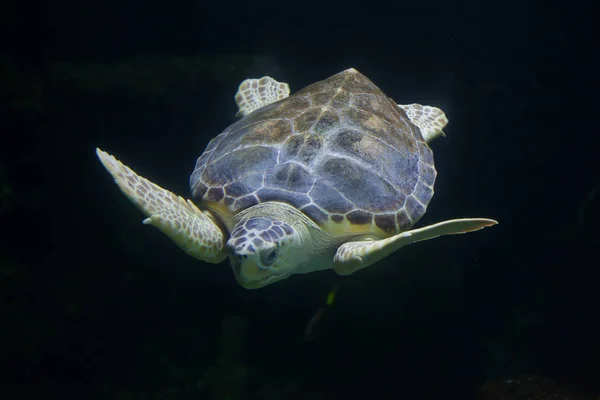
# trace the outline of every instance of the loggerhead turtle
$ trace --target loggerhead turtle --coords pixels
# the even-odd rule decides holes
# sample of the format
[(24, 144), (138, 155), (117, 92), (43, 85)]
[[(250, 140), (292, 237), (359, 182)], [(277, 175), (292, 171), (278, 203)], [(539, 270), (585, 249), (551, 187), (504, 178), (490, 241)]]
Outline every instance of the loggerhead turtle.
[(441, 109), (415, 104), (398, 106), (364, 75), (351, 68), (289, 96), (289, 86), (267, 77), (242, 81), (235, 97), (241, 118), (212, 140), (198, 160), (190, 180), (193, 201), (183, 199), (140, 176), (109, 154), (97, 149), (98, 157), (126, 196), (148, 216), (143, 222), (157, 227), (189, 255), (208, 263), (220, 263), (228, 257), (238, 283), (248, 289), (259, 288), (296, 274), (333, 268), (339, 275), (347, 275), (373, 264), (408, 244), (444, 235), (472, 232), (498, 223), (490, 219), (454, 219), (415, 229), (409, 230), (423, 215), (432, 196), (436, 174), (432, 152), (427, 143), (441, 134), (448, 121)]

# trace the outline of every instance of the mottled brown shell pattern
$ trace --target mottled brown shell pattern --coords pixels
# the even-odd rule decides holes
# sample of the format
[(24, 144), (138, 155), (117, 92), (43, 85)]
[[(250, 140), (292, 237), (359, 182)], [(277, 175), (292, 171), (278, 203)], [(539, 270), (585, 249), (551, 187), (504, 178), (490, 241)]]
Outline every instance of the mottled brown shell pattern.
[(229, 127), (211, 141), (198, 161), (190, 179), (191, 188), (195, 202), (218, 212), (226, 219), (244, 209), (260, 202), (277, 201), (288, 203), (302, 211), (323, 228), (335, 234), (350, 232), (374, 233), (379, 236), (389, 236), (409, 228), (423, 215), (432, 196), (436, 173), (433, 156), (418, 127), (411, 123), (405, 112), (367, 78), (353, 68), (311, 85), (287, 98), (254, 111)]

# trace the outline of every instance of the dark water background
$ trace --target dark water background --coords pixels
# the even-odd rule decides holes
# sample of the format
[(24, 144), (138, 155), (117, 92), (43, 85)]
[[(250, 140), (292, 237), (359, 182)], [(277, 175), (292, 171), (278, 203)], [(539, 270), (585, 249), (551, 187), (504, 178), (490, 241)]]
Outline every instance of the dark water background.
[[(599, 262), (600, 182), (598, 111), (598, 52), (594, 2), (401, 3), (386, 7), (373, 4), (249, 4), (246, 8), (230, 3), (153, 3), (129, 0), (122, 2), (7, 3), (2, 6), (3, 46), (0, 56), (0, 199), (1, 343), (3, 398), (164, 398), (233, 399), (474, 398), (484, 383), (527, 374), (548, 378), (582, 396), (600, 394)], [(112, 153), (142, 175), (184, 196), (188, 194), (188, 177), (208, 141), (236, 119), (233, 95), (242, 79), (267, 75), (289, 83), (293, 91), (350, 67), (360, 70), (398, 103), (421, 103), (442, 107), (450, 119), (446, 138), (431, 143), (439, 173), (435, 196), (421, 225), (458, 217), (493, 217), (501, 224), (470, 235), (443, 238), (406, 248), (374, 267), (340, 280), (330, 271), (294, 277), (255, 292), (237, 286), (228, 265), (204, 265), (185, 255), (155, 229), (141, 225), (142, 215), (124, 198), (95, 157), (96, 145)], [(336, 281), (341, 288), (317, 339), (305, 344), (302, 332)]]

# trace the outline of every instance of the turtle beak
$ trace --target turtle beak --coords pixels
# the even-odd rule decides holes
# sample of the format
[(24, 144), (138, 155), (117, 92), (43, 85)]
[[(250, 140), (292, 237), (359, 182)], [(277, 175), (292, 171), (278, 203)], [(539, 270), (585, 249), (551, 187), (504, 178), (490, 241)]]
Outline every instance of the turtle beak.
[(250, 258), (245, 260), (242, 262), (235, 256), (230, 256), (230, 262), (237, 282), (243, 287), (247, 289), (258, 289), (270, 283), (270, 275), (268, 271), (260, 269), (255, 260)]

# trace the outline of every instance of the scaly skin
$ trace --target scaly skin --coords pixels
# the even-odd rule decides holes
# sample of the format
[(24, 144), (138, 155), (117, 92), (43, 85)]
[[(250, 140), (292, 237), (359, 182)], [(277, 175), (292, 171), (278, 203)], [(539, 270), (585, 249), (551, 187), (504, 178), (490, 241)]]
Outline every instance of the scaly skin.
[(209, 212), (198, 209), (192, 201), (184, 199), (138, 175), (111, 155), (97, 148), (97, 154), (100, 160), (127, 198), (139, 208), (148, 217), (142, 223), (155, 226), (171, 239), (184, 251), (195, 258), (210, 263), (220, 263), (227, 257), (224, 250), (225, 236)]

